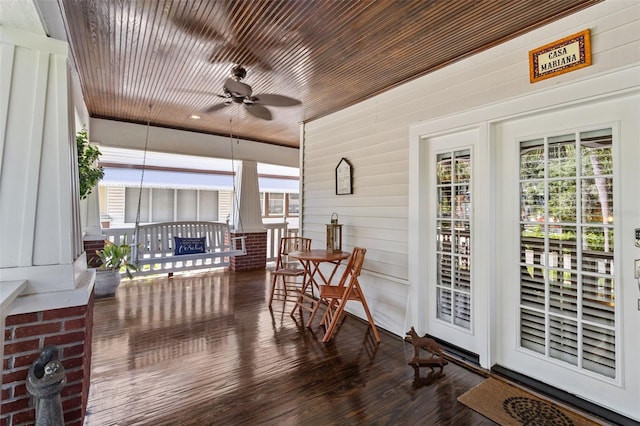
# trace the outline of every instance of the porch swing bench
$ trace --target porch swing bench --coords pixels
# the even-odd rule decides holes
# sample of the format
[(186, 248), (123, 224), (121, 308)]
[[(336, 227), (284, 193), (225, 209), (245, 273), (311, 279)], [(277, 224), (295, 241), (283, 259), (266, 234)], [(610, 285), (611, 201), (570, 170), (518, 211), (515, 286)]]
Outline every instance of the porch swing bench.
[(229, 266), (231, 257), (246, 255), (245, 237), (231, 237), (231, 230), (228, 223), (203, 221), (183, 221), (179, 222), (152, 223), (138, 226), (132, 256), (139, 269), (136, 276), (167, 273), (171, 276), (175, 272), (180, 272)]

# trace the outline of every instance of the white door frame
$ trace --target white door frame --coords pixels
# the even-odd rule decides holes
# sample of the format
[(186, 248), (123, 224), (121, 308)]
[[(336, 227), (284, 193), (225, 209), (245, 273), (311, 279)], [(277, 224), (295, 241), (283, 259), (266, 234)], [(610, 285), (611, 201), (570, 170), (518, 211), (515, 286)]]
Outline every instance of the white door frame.
[[(488, 352), (489, 313), (493, 311), (489, 306), (492, 280), (488, 279), (491, 263), (486, 258), (493, 243), (491, 229), (492, 225), (484, 222), (476, 225), (475, 217), (490, 217), (491, 196), (489, 175), (491, 164), (484, 126), (475, 126), (470, 128), (458, 129), (445, 134), (422, 136), (420, 149), (425, 150), (424, 161), (421, 166), (425, 173), (420, 190), (424, 195), (425, 202), (418, 206), (420, 219), (417, 224), (419, 234), (424, 236), (423, 256), (420, 262), (422, 284), (417, 305), (422, 315), (414, 324), (420, 333), (427, 332), (456, 346), (479, 355), (481, 365), (487, 366)], [(470, 215), (471, 231), (471, 328), (466, 329), (445, 323), (437, 318), (437, 290), (436, 237), (435, 232), (436, 216), (435, 181), (436, 183), (435, 166), (437, 154), (444, 151), (456, 151), (466, 149), (471, 151), (472, 172), (471, 189), (472, 210)]]

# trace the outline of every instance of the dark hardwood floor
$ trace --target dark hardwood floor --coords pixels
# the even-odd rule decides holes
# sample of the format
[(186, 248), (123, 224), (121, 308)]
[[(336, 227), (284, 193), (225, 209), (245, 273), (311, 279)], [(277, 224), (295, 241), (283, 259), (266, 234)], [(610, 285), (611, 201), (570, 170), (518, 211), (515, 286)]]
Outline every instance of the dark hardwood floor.
[(124, 280), (115, 298), (100, 299), (95, 302), (91, 385), (85, 425), (252, 425), (256, 424), (289, 425), (491, 425), (496, 424), (456, 401), (457, 397), (484, 380), (483, 376), (453, 362), (448, 363), (441, 376), (422, 369), (419, 379), (407, 364), (413, 355), (413, 347), (397, 336), (380, 329), (382, 342), (377, 346), (366, 324), (353, 317), (347, 317), (334, 340), (326, 344), (321, 342), (323, 331), (317, 324), (311, 329), (304, 328), (299, 315), (293, 318), (289, 315), (290, 303), (282, 312), (282, 302), (274, 302), (274, 311), (268, 309), (269, 271), (235, 273), (219, 270), (211, 272), (131, 281)]

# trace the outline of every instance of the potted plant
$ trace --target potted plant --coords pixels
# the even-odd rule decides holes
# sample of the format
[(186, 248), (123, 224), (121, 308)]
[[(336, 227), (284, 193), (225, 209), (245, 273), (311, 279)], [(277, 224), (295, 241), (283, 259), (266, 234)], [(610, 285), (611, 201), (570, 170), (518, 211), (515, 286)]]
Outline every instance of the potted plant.
[(131, 245), (126, 242), (127, 239), (125, 234), (122, 244), (117, 244), (108, 240), (105, 241), (104, 248), (96, 251), (101, 261), (101, 266), (97, 269), (96, 274), (95, 293), (97, 297), (111, 296), (114, 295), (120, 283), (121, 277), (121, 271), (124, 271), (129, 279), (133, 278), (133, 273), (138, 270), (137, 266), (130, 262), (131, 250)]
[(90, 194), (93, 189), (104, 176), (104, 172), (103, 168), (97, 165), (97, 161), (102, 154), (97, 147), (89, 143), (87, 130), (83, 128), (76, 135), (76, 139), (79, 185), (80, 199), (84, 199)]

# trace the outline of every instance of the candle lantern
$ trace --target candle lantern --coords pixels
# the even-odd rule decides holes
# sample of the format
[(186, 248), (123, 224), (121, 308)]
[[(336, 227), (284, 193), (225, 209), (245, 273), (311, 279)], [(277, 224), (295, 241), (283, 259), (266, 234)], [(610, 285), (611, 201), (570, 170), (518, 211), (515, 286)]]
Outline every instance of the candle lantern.
[(338, 223), (338, 215), (334, 212), (331, 217), (331, 223), (326, 225), (326, 248), (328, 252), (342, 252), (342, 225)]

